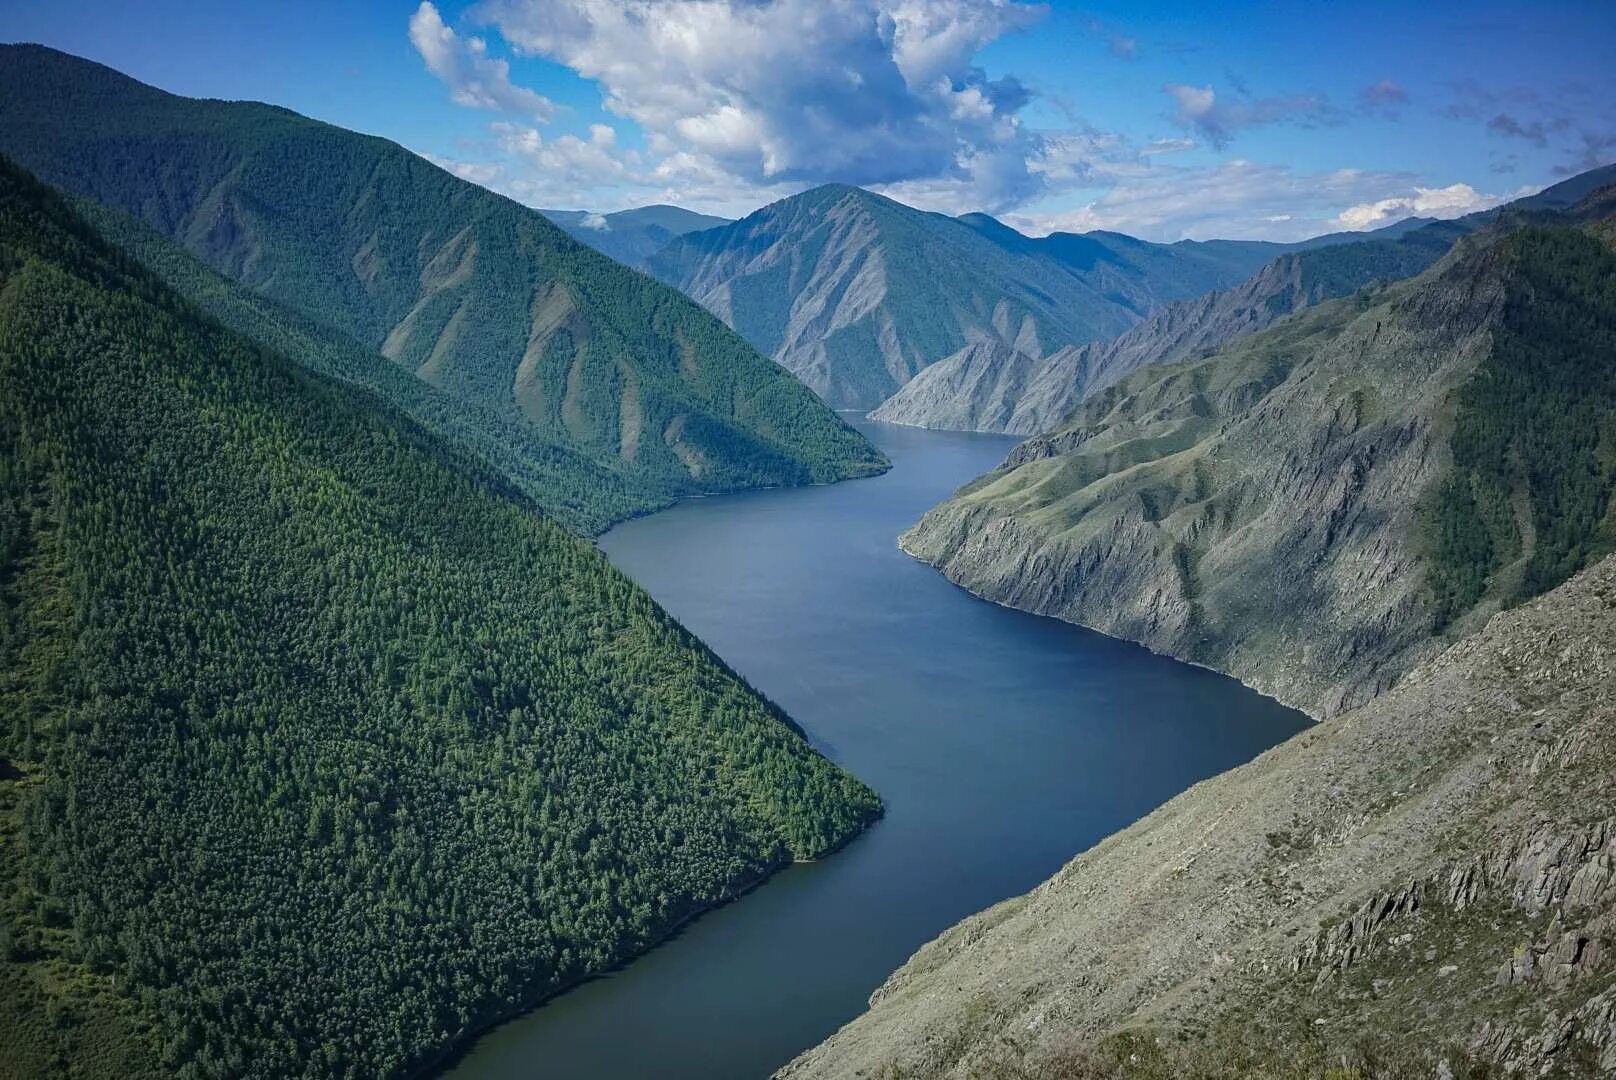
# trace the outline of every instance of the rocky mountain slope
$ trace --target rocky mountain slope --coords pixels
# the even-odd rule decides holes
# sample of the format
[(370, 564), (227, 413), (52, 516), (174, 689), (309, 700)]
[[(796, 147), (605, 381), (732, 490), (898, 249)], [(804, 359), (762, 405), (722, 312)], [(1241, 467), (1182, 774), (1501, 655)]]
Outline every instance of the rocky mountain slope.
[[(1065, 346), (1039, 359), (1030, 372), (1026, 360), (1002, 354), (1002, 373), (984, 357), (957, 354), (927, 368), (870, 414), (876, 420), (933, 428), (1035, 434), (1055, 428), (1088, 396), (1143, 366), (1202, 357), (1320, 301), (1347, 295), (1373, 281), (1391, 282), (1411, 277), (1432, 264), (1460, 238), (1490, 223), (1500, 211), (1485, 211), (1452, 221), (1407, 220), (1368, 234), (1332, 234), (1307, 241), (1275, 259), (1239, 285), (1163, 305), (1117, 339)], [(1510, 205), (1515, 212), (1563, 209), (1616, 179), (1616, 166), (1608, 166), (1573, 177)]]
[(926, 946), (872, 995), (869, 1011), (782, 1071), (783, 1077), (956, 1077), (1061, 1080), (1234, 1080), (1238, 1078), (1594, 1077), (1616, 1075), (1616, 584), (1616, 559), (1607, 558), (1545, 596), (1494, 617), (1473, 636), (1425, 661), (1386, 696), (1302, 734), (1246, 765), (1198, 785), (1077, 858), (1039, 888), (971, 917)]
[(1317, 715), (1332, 715), (1383, 690), (1413, 663), (1441, 646), (1433, 634), (1460, 634), (1496, 608), (1552, 586), (1616, 540), (1609, 514), (1616, 406), (1616, 256), (1584, 228), (1514, 222), (1476, 235), (1418, 278), (1318, 305), (1205, 361), (1145, 368), (1093, 397), (1061, 428), (1020, 445), (1002, 466), (930, 512), (902, 540), (905, 549), (987, 599), (1075, 621), (1229, 673)]
[[(0, 149), (55, 186), (126, 213), (192, 252), (213, 270), (396, 364), (466, 408), (457, 421), (476, 426), (489, 414), (531, 444), (533, 472), (547, 472), (555, 490), (534, 492), (547, 507), (570, 507), (586, 529), (609, 521), (619, 508), (589, 506), (601, 470), (621, 476), (634, 513), (694, 492), (827, 481), (874, 472), (886, 465), (880, 454), (796, 381), (687, 298), (571, 239), (543, 215), (453, 176), (391, 143), (335, 128), (265, 104), (190, 100), (165, 93), (95, 64), (37, 46), (0, 47)], [(574, 475), (564, 467), (580, 457), (591, 467)]]
[(772, 204), (731, 225), (682, 237), (651, 259), (650, 271), (694, 297), (837, 407), (868, 408), (876, 406), (923, 368), (979, 340), (999, 341), (1038, 357), (1067, 344), (1114, 337), (1161, 303), (1241, 281), (1283, 247), (1246, 241), (1159, 245), (1107, 233), (1029, 238), (982, 214), (958, 218), (923, 212), (857, 188), (829, 184)]
[[(1146, 365), (1203, 356), (1324, 299), (1347, 295), (1373, 280), (1399, 280), (1422, 271), (1448, 250), (1469, 228), (1457, 223), (1437, 222), (1395, 237), (1347, 242), (1281, 255), (1239, 285), (1163, 305), (1116, 339), (1065, 346), (1032, 363), (1004, 358), (1002, 372), (959, 354), (930, 366), (870, 414), (876, 420), (935, 428), (1035, 434), (1054, 428), (1089, 394)], [(969, 364), (976, 370), (966, 383), (955, 369)]]
[(673, 240), (689, 233), (731, 224), (730, 219), (695, 212), (677, 206), (657, 204), (604, 214), (580, 210), (540, 210), (542, 214), (554, 222), (575, 239), (626, 265), (644, 270), (653, 255)]
[(789, 862), (828, 853), (880, 812), (876, 795), (838, 767), (585, 541), (568, 534), (475, 457), (434, 437), (368, 390), (321, 376), (228, 330), (104, 240), (55, 193), (0, 158), (0, 1077), (411, 1076), (495, 1020), (646, 949), (689, 918)]

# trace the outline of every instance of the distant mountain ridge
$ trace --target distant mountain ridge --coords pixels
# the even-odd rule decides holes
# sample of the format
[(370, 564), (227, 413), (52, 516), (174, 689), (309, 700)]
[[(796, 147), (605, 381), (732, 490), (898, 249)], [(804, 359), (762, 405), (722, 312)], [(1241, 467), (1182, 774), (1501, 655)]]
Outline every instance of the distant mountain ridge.
[(55, 186), (131, 215), (231, 280), (382, 356), (439, 391), (464, 429), (482, 426), (490, 415), (506, 430), (508, 448), (529, 447), (522, 468), (530, 494), (579, 531), (597, 531), (612, 521), (697, 492), (830, 481), (885, 468), (881, 454), (794, 380), (687, 298), (573, 240), (541, 214), (458, 178), (384, 140), (348, 132), (274, 106), (178, 98), (90, 62), (38, 46), (0, 46), (0, 149)]
[(666, 204), (656, 204), (603, 214), (582, 210), (559, 210), (543, 209), (539, 211), (576, 239), (629, 266), (644, 270), (652, 256), (671, 241), (685, 234), (730, 224), (732, 219), (705, 214)]
[(957, 218), (921, 211), (859, 188), (829, 184), (763, 207), (735, 223), (677, 238), (649, 261), (649, 271), (695, 298), (838, 408), (873, 408), (923, 369), (976, 341), (997, 340), (1039, 357), (1067, 345), (1114, 337), (1166, 302), (1234, 284), (1288, 247), (1259, 241), (1218, 241), (1158, 245), (1111, 233), (1028, 237), (984, 214)]
[[(931, 366), (871, 413), (873, 419), (925, 427), (1034, 435), (1054, 428), (1087, 397), (1146, 365), (1179, 361), (1205, 355), (1324, 300), (1344, 296), (1373, 281), (1395, 281), (1410, 277), (1430, 266), (1460, 238), (1496, 219), (1495, 209), (1448, 221), (1409, 219), (1370, 233), (1336, 233), (1300, 243), (1236, 286), (1167, 304), (1115, 339), (1065, 347), (1045, 356), (1025, 359), (1004, 353), (986, 354), (964, 350)], [(1604, 183), (1616, 180), (1616, 166), (1585, 173), (1509, 205), (1516, 211), (1564, 209)]]

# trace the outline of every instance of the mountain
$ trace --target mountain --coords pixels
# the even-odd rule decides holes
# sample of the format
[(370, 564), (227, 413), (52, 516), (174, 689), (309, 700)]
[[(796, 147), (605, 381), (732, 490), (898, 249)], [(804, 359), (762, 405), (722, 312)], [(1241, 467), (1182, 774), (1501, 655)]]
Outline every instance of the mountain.
[[(458, 405), (457, 427), (485, 425), (487, 416), (530, 450), (524, 473), (555, 478), (529, 491), (546, 507), (584, 531), (688, 493), (828, 481), (879, 471), (886, 463), (876, 450), (786, 374), (688, 299), (572, 240), (543, 215), (452, 176), (391, 143), (335, 128), (269, 105), (177, 98), (95, 64), (37, 46), (0, 46), (0, 149), (55, 186), (131, 215), (234, 282), (396, 364)], [(613, 496), (604, 507), (590, 504), (596, 488)], [(598, 486), (603, 471), (621, 479)]]
[[(870, 415), (875, 419), (924, 427), (1033, 434), (1052, 429), (1089, 394), (1113, 383), (1139, 367), (1202, 355), (1264, 328), (1321, 300), (1346, 295), (1374, 280), (1399, 280), (1427, 268), (1474, 226), (1438, 221), (1413, 230), (1398, 230), (1394, 237), (1333, 243), (1279, 256), (1240, 285), (1163, 305), (1115, 340), (1066, 346), (1032, 363), (1015, 358), (1000, 373), (982, 366), (980, 359), (957, 354), (926, 369)], [(963, 382), (955, 370), (967, 363), (978, 368), (967, 393), (947, 389)]]
[(106, 242), (56, 194), (0, 159), (0, 839), (0, 1041), (7, 1075), (411, 1075), (498, 1018), (631, 956), (784, 864), (831, 851), (880, 811), (874, 793), (816, 753), (787, 717), (755, 693), (585, 541), (566, 533), (478, 459), (432, 436), (369, 390), (320, 376), (231, 332)]
[(1221, 670), (1317, 715), (1331, 715), (1381, 692), (1411, 666), (1494, 611), (1550, 588), (1616, 542), (1609, 501), (1616, 465), (1616, 256), (1584, 225), (1517, 214), (1470, 238), (1417, 278), (1316, 305), (1205, 360), (1147, 367), (1089, 398), (1059, 429), (1021, 444), (1002, 466), (930, 512), (902, 539), (905, 548), (980, 596), (1080, 623)]
[(788, 1080), (861, 1076), (1055, 1078), (1075, 1080), (1397, 1080), (1515, 1076), (1608, 1077), (1616, 1072), (1616, 747), (1609, 704), (1616, 688), (1616, 559), (1607, 558), (1538, 600), (1498, 615), (1475, 635), (1424, 663), (1384, 698), (1297, 736), (1246, 765), (1197, 785), (1135, 824), (1086, 851), (1037, 888), (973, 916), (924, 946), (871, 996), (869, 1011), (780, 1072)]
[[(1436, 261), (1460, 237), (1485, 226), (1501, 212), (1491, 209), (1451, 221), (1408, 219), (1369, 233), (1336, 233), (1301, 242), (1237, 286), (1164, 305), (1115, 340), (1067, 346), (1039, 359), (1029, 373), (1025, 359), (1008, 357), (1002, 374), (978, 356), (953, 355), (925, 370), (870, 414), (876, 420), (934, 428), (1036, 434), (1057, 427), (1085, 397), (1145, 365), (1201, 357), (1321, 301), (1346, 295), (1374, 281), (1396, 281), (1415, 275)], [(1616, 181), (1616, 165), (1587, 172), (1509, 205), (1515, 212), (1564, 209), (1596, 189)]]
[(540, 210), (542, 214), (557, 224), (575, 239), (631, 267), (644, 270), (651, 257), (671, 241), (685, 234), (731, 224), (731, 219), (702, 214), (672, 205), (657, 204), (605, 214), (576, 210)]
[(689, 234), (669, 244), (650, 261), (649, 271), (695, 298), (837, 407), (871, 409), (929, 365), (979, 340), (995, 340), (1040, 357), (1065, 345), (1115, 337), (1162, 303), (1239, 282), (1285, 247), (1253, 242), (1153, 244), (1110, 233), (1029, 238), (983, 214), (957, 218), (917, 210), (859, 188), (829, 184), (771, 204), (728, 226)]

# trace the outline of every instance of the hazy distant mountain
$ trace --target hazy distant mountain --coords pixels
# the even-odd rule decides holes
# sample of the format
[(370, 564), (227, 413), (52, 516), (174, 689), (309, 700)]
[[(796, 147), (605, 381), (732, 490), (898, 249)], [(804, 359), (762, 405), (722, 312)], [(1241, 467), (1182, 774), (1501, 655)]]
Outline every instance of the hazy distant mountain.
[[(532, 496), (578, 529), (598, 529), (611, 520), (694, 492), (834, 480), (883, 468), (883, 457), (808, 391), (686, 297), (579, 244), (541, 214), (457, 178), (385, 140), (349, 132), (270, 105), (179, 98), (87, 61), (38, 46), (0, 46), (0, 148), (50, 183), (124, 212), (190, 250), (217, 272), (399, 364), (465, 410), (458, 420), (475, 427), (491, 416), (531, 449)], [(601, 470), (620, 478), (617, 497), (597, 480)], [(581, 457), (591, 468), (568, 468)]]
[(1115, 337), (1162, 303), (1239, 282), (1287, 246), (1257, 242), (1185, 242), (1162, 246), (1111, 233), (1030, 238), (983, 214), (956, 218), (924, 212), (855, 187), (829, 184), (771, 204), (732, 224), (679, 237), (649, 261), (650, 271), (692, 295), (837, 407), (873, 408), (924, 368), (975, 341), (994, 339), (1039, 357), (1068, 344)]
[(730, 224), (731, 219), (698, 213), (677, 206), (658, 204), (605, 214), (579, 210), (555, 210), (543, 209), (539, 211), (576, 239), (629, 266), (644, 269), (649, 258), (673, 239), (688, 233)]
[[(1413, 276), (1432, 264), (1460, 238), (1494, 220), (1498, 211), (1486, 211), (1448, 222), (1411, 218), (1369, 233), (1337, 233), (1303, 242), (1236, 286), (1165, 305), (1116, 339), (1068, 346), (1032, 362), (1020, 357), (964, 350), (928, 368), (871, 414), (875, 419), (926, 427), (1034, 434), (1054, 428), (1088, 396), (1146, 365), (1200, 357), (1325, 299), (1347, 295), (1372, 281), (1393, 281)], [(1569, 206), (1602, 184), (1616, 181), (1616, 166), (1590, 171), (1509, 205), (1515, 210), (1545, 210)]]

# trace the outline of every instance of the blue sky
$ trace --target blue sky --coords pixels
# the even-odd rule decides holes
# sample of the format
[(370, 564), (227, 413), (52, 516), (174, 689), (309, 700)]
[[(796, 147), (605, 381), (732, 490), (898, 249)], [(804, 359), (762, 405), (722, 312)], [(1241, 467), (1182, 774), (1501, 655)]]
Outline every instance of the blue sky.
[(1463, 3), (1035, 4), (1006, 0), (482, 0), (478, 2), (217, 4), (10, 0), (0, 12), (0, 40), (35, 40), (93, 58), (180, 94), (271, 101), (331, 122), (391, 138), (467, 177), (534, 205), (611, 210), (660, 200), (733, 215), (826, 180), (862, 184), (931, 210), (992, 212), (1027, 230), (1112, 228), (1159, 240), (1229, 236), (1285, 238), (1384, 224), (1412, 213), (1451, 217), (1616, 157), (1616, 6), (1606, 3), (1514, 4)]

